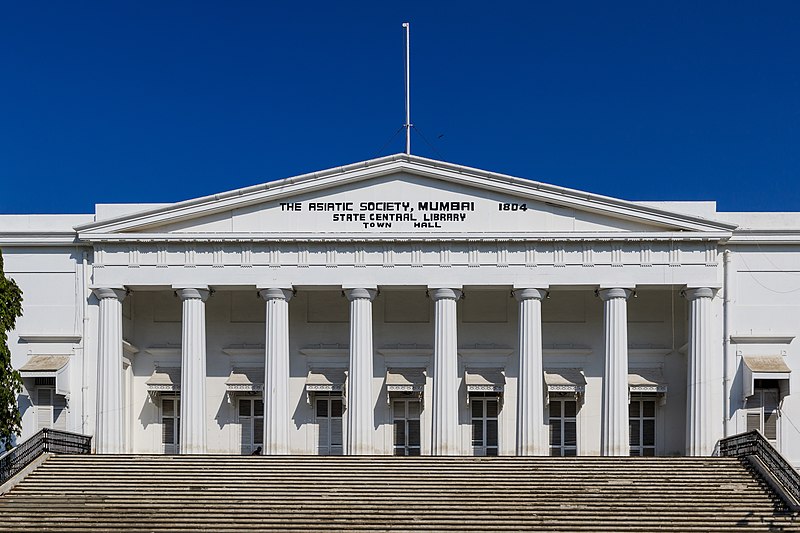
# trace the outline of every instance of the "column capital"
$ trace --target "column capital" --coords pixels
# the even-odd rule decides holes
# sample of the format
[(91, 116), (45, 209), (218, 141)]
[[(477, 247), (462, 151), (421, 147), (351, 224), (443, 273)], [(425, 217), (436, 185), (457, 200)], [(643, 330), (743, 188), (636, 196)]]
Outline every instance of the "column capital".
[(429, 292), (431, 299), (435, 301), (445, 299), (459, 300), (462, 297), (463, 293), (460, 289), (442, 288), (437, 288), (435, 289), (430, 289)]
[(210, 290), (206, 288), (180, 288), (175, 290), (177, 294), (182, 300), (197, 299), (201, 299), (204, 303), (210, 295)]
[(278, 299), (290, 301), (294, 294), (292, 289), (280, 288), (263, 288), (259, 290), (259, 295), (266, 301)]
[(91, 290), (98, 299), (98, 300), (110, 298), (114, 298), (120, 301), (124, 300), (127, 294), (126, 289), (122, 288), (96, 288)]
[(600, 298), (604, 301), (607, 301), (613, 299), (622, 298), (627, 300), (634, 292), (632, 289), (624, 288), (600, 288), (597, 293)]
[(349, 288), (344, 290), (344, 292), (349, 301), (353, 301), (359, 299), (367, 299), (371, 301), (374, 300), (378, 293), (377, 289), (361, 288)]
[(546, 298), (548, 294), (548, 290), (540, 288), (519, 288), (512, 291), (513, 296), (519, 301), (531, 299), (542, 300)]
[(689, 301), (691, 301), (700, 298), (713, 298), (715, 295), (718, 289), (714, 288), (706, 287), (702, 287), (698, 288), (687, 288), (682, 291), (683, 296)]

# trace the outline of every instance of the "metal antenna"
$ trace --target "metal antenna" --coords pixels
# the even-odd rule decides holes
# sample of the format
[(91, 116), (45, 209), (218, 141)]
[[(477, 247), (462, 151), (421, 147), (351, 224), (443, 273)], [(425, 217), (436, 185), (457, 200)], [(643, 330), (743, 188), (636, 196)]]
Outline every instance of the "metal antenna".
[(406, 130), (406, 149), (405, 151), (407, 155), (411, 155), (411, 129), (412, 125), (410, 117), (410, 23), (404, 22), (402, 26), (405, 30), (405, 42), (406, 46), (405, 53), (405, 102), (406, 118), (404, 126)]

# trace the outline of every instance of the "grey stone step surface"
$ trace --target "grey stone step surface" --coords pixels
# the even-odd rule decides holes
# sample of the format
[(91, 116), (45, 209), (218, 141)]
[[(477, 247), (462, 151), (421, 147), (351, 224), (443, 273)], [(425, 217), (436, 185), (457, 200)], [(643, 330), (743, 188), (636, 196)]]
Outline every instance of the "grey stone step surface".
[(800, 515), (788, 511), (777, 496), (739, 460), (731, 458), (525, 457), (345, 457), (279, 456), (53, 455), (0, 499), (0, 531), (165, 531), (563, 531), (664, 532), (800, 531)]

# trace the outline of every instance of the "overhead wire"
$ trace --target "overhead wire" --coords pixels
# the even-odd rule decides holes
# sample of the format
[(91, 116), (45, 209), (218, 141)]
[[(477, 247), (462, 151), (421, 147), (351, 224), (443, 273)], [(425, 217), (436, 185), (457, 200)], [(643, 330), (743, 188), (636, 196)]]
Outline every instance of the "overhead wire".
[(412, 128), (429, 147), (434, 151), (436, 155), (440, 160), (444, 160), (445, 158), (433, 144), (428, 141), (428, 140), (422, 133), (416, 125), (412, 125)]
[(381, 148), (375, 153), (374, 157), (380, 157), (386, 148), (396, 137), (405, 127), (406, 126), (400, 126), (402, 127), (398, 128), (395, 132)]

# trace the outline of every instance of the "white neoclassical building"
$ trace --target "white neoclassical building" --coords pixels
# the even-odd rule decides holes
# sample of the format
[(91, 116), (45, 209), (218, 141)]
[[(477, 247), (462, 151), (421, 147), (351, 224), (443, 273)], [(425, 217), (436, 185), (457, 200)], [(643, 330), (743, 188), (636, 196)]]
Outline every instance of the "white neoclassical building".
[(800, 213), (718, 213), (714, 202), (631, 202), (414, 156), (396, 155), (173, 204), (100, 204), (88, 215), (0, 215), (0, 239), (7, 273), (24, 289), (24, 315), (8, 341), (26, 387), (19, 397), (25, 438), (45, 426), (94, 435), (93, 446), (101, 453), (321, 454), (414, 454), (711, 455), (718, 438), (757, 427), (795, 464), (800, 464), (800, 404), (791, 393), (792, 371), (800, 362)]

